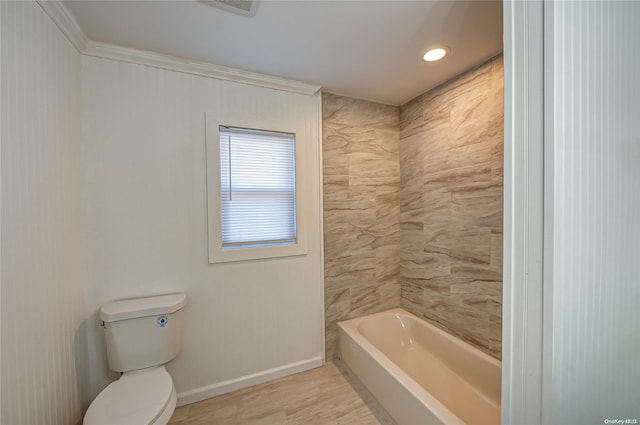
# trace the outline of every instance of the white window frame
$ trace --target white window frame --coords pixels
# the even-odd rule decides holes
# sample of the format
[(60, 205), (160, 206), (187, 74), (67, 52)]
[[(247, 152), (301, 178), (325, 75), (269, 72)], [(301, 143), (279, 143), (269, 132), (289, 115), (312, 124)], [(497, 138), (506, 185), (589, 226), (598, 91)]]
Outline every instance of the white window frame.
[[(254, 117), (232, 117), (221, 114), (205, 113), (207, 189), (208, 249), (208, 260), (210, 264), (294, 256), (307, 254), (306, 210), (308, 203), (301, 182), (306, 181), (306, 169), (304, 165), (307, 158), (304, 126), (293, 122), (289, 122), (285, 119), (277, 120)], [(261, 130), (295, 134), (296, 206), (296, 212), (297, 238), (296, 243), (279, 245), (240, 247), (229, 249), (223, 248), (222, 241), (220, 155), (220, 126)]]

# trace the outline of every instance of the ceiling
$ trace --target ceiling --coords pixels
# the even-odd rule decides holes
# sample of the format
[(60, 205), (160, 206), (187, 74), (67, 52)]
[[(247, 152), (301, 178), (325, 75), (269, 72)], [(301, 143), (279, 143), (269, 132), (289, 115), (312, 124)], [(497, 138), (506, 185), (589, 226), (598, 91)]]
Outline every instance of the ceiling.
[[(241, 16), (199, 1), (92, 1), (64, 1), (90, 40), (139, 49), (317, 84), (326, 91), (393, 105), (401, 104), (501, 51), (502, 47), (502, 1), (401, 1), (397, 0), (325, 1), (285, 1), (261, 0), (253, 17)], [(422, 60), (423, 53), (432, 45), (445, 45), (452, 50), (442, 61), (429, 63)]]

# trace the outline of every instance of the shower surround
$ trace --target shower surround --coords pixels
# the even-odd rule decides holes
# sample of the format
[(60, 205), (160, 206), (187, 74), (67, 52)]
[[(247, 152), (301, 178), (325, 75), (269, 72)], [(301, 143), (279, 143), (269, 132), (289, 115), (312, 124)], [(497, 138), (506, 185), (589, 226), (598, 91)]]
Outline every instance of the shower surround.
[(401, 106), (400, 131), (401, 208), (400, 217), (401, 250), (400, 265), (401, 303), (403, 308), (435, 324), (497, 358), (501, 358), (503, 186), (503, 58), (498, 56)]
[(399, 265), (400, 245), (399, 215), (400, 211), (399, 128), (399, 111), (396, 107), (324, 93), (323, 99), (323, 189), (325, 320), (326, 359), (332, 359), (336, 352), (337, 322), (400, 307)]
[(323, 93), (323, 140), (326, 357), (331, 360), (336, 352), (336, 322), (401, 307), (425, 319), (498, 359), (501, 354), (503, 171), (503, 60), (501, 54), (398, 107)]

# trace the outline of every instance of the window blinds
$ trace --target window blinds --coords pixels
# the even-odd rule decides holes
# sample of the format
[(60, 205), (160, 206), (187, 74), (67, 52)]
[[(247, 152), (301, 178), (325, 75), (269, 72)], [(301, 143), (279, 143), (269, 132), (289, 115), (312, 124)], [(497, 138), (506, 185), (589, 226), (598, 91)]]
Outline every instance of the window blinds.
[(295, 135), (288, 133), (262, 131), (220, 126), (220, 165), (222, 236), (222, 248), (228, 248), (287, 244), (296, 243), (295, 148)]

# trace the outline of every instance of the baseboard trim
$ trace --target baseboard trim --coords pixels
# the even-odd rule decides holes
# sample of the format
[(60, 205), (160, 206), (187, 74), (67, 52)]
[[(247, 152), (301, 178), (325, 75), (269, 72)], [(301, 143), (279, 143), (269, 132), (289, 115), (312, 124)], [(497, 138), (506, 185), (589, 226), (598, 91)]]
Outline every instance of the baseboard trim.
[(223, 394), (273, 380), (279, 378), (322, 366), (323, 362), (321, 355), (316, 357), (296, 362), (248, 375), (242, 377), (179, 393), (178, 394), (177, 407), (200, 401)]

